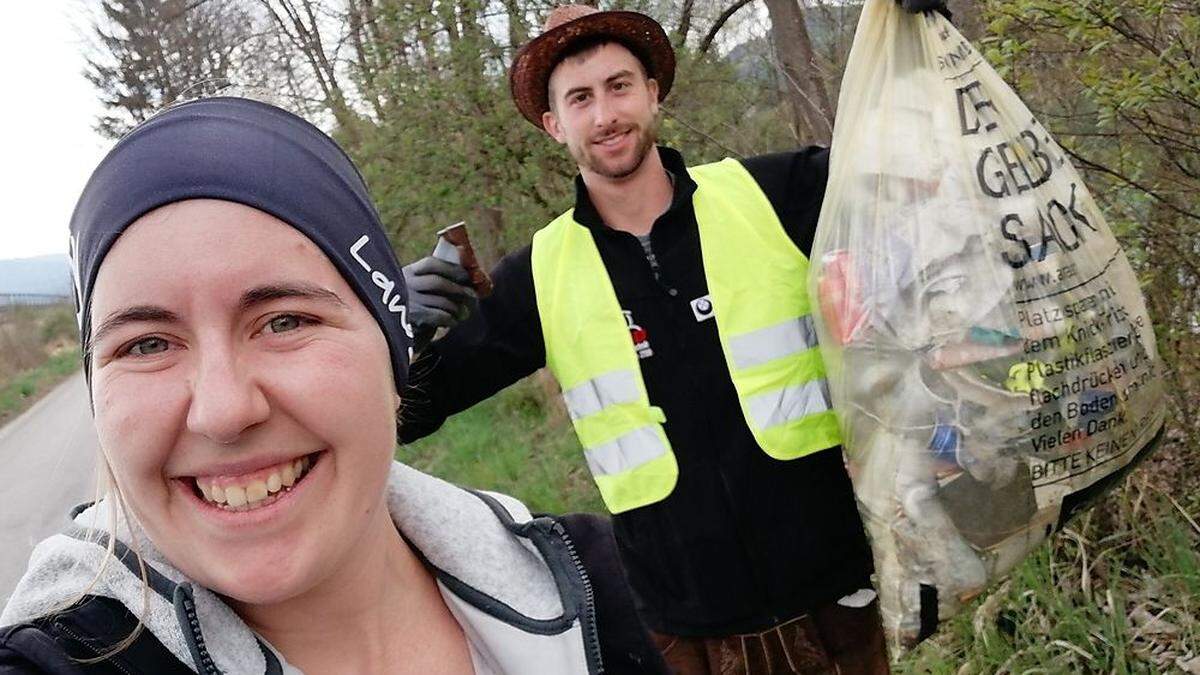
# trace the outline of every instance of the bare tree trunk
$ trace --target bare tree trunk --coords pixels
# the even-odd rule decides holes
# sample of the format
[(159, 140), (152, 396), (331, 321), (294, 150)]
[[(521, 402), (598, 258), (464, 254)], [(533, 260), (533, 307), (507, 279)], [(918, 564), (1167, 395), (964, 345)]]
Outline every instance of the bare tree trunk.
[(414, 7), (410, 7), (409, 11), (413, 13), (414, 18), (414, 28), (420, 48), (420, 52), (424, 57), (426, 68), (431, 77), (439, 75), (440, 69), (436, 56), (439, 50), (435, 40), (435, 34), (437, 22), (437, 14), (432, 0), (420, 0), (422, 9), (418, 10)]
[(514, 50), (524, 45), (529, 40), (529, 31), (524, 12), (524, 7), (521, 0), (504, 0), (508, 22), (508, 30), (510, 45)]
[(679, 22), (676, 30), (674, 43), (677, 48), (685, 45), (690, 31), (694, 7), (695, 0), (684, 0), (681, 10)]
[(983, 20), (983, 14), (978, 4), (972, 0), (947, 0), (947, 5), (953, 14), (955, 27), (968, 39), (972, 41), (977, 41), (985, 35), (986, 26)]
[(339, 82), (334, 61), (326, 52), (312, 0), (299, 0), (299, 6), (292, 0), (259, 0), (267, 9), (278, 27), (309, 64), (326, 105), (353, 146), (359, 140), (358, 117), (349, 105)]
[(783, 92), (793, 116), (793, 132), (796, 139), (827, 146), (831, 140), (834, 113), (824, 80), (816, 64), (815, 57), (801, 8), (796, 0), (765, 0), (772, 26), (771, 33), (773, 47), (781, 75)]
[(388, 51), (388, 46), (379, 39), (371, 0), (346, 0), (346, 12), (350, 38), (354, 49), (355, 63), (362, 86), (362, 95), (372, 107), (378, 121), (382, 121), (385, 116), (384, 100), (376, 75), (384, 69), (385, 55)]

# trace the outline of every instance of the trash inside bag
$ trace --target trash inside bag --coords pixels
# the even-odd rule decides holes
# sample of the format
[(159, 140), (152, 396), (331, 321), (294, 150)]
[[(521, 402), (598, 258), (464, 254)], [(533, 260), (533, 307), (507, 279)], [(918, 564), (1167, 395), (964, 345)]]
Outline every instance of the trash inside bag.
[(1106, 489), (1154, 446), (1162, 431), (1165, 407), (1159, 354), (1137, 279), (1101, 213), (1062, 149), (968, 41), (941, 14), (907, 14), (891, 0), (867, 0), (842, 83), (826, 196), (811, 257), (810, 287), (833, 399), (841, 420), (850, 473), (874, 552), (881, 609), (893, 648), (912, 646), (1015, 566), (1087, 501)]

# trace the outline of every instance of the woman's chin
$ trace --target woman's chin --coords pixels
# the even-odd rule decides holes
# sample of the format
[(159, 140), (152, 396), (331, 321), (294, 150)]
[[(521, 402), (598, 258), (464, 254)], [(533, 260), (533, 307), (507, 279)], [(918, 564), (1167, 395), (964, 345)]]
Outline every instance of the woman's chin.
[(261, 583), (251, 584), (243, 583), (231, 584), (226, 587), (212, 589), (237, 605), (252, 606), (266, 606), (277, 605), (300, 595), (311, 587), (298, 584), (292, 584), (280, 583), (280, 580), (273, 580), (266, 584)]
[(313, 574), (307, 573), (293, 561), (279, 559), (258, 564), (243, 564), (222, 569), (215, 575), (209, 577), (209, 583), (200, 582), (215, 592), (237, 603), (248, 605), (274, 605), (296, 597), (310, 590), (316, 585)]

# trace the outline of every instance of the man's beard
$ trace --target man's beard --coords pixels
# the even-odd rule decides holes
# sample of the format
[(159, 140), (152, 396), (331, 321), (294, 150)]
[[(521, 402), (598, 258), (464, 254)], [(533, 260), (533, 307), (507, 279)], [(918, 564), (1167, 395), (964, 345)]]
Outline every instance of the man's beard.
[(657, 117), (651, 117), (646, 127), (635, 125), (630, 132), (636, 134), (637, 140), (633, 155), (630, 159), (622, 163), (606, 165), (602, 160), (592, 154), (592, 142), (588, 140), (584, 148), (573, 147), (569, 146), (572, 156), (581, 167), (585, 167), (595, 174), (611, 179), (623, 179), (633, 174), (638, 170), (654, 147), (657, 137)]

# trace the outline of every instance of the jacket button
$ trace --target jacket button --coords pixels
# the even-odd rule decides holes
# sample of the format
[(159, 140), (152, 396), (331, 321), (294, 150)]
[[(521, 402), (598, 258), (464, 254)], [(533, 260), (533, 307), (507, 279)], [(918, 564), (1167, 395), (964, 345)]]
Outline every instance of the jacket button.
[(669, 289), (668, 290), (668, 294), (672, 297), (674, 297), (678, 295), (678, 293), (677, 289), (673, 288)]

